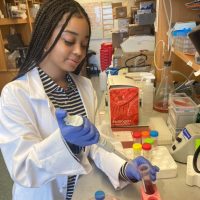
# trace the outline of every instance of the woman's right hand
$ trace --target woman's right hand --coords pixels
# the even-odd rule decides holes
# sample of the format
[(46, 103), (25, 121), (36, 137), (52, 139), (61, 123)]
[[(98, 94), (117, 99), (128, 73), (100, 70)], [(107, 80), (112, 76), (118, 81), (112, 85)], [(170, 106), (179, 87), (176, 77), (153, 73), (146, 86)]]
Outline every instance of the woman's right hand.
[(99, 133), (95, 126), (90, 122), (88, 118), (83, 118), (84, 123), (80, 126), (67, 126), (65, 123), (64, 118), (66, 117), (67, 113), (67, 111), (61, 109), (57, 109), (55, 113), (60, 130), (62, 135), (66, 142), (67, 142), (78, 145), (83, 147), (91, 145), (97, 143), (99, 138)]

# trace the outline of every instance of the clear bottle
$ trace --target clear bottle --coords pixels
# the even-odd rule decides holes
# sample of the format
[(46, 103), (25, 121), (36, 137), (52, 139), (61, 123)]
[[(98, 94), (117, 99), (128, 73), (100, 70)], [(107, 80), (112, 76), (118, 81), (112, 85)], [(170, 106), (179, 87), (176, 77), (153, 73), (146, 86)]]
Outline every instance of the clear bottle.
[(159, 135), (157, 131), (150, 131), (150, 139), (151, 137), (154, 141), (154, 146), (153, 144), (154, 149), (157, 148), (157, 144), (158, 136)]
[(143, 143), (149, 143), (151, 146), (150, 155), (150, 159), (152, 159), (154, 155), (155, 151), (154, 150), (153, 144), (154, 146), (154, 140), (150, 138), (145, 139), (145, 142)]
[(141, 156), (142, 150), (142, 145), (137, 143), (136, 143), (134, 144), (133, 145), (133, 158), (138, 158), (136, 157)]
[(154, 103), (154, 110), (159, 111), (157, 112), (162, 112), (167, 113), (168, 111), (168, 106), (169, 94), (171, 93), (175, 93), (175, 89), (172, 78), (171, 69), (172, 71), (171, 65), (172, 67), (172, 62), (170, 61), (165, 61), (164, 63), (164, 67), (163, 72), (162, 79), (155, 96)]
[(133, 135), (133, 139), (134, 143), (138, 143), (141, 144), (142, 143), (141, 139), (142, 141), (141, 137), (142, 137), (140, 132), (134, 132)]
[(151, 144), (147, 143), (143, 143), (145, 144), (142, 144), (143, 156), (145, 158), (150, 161), (151, 157), (151, 151), (152, 147)]
[(150, 137), (150, 133), (147, 131), (143, 131), (141, 132), (142, 138), (142, 144), (146, 141), (144, 140)]

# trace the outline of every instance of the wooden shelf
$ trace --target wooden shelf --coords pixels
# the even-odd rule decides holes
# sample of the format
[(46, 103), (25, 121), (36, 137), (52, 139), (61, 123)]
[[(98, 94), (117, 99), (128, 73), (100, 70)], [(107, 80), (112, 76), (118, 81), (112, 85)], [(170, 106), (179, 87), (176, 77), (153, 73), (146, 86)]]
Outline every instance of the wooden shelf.
[(186, 63), (190, 66), (195, 70), (197, 71), (200, 70), (200, 65), (196, 64), (195, 61), (195, 57), (186, 55), (183, 53), (179, 51), (175, 50), (173, 52)]
[(20, 70), (18, 69), (0, 69), (0, 72), (18, 72)]
[(0, 19), (0, 25), (5, 25), (20, 24), (26, 24), (28, 22), (27, 19), (17, 19), (3, 18), (4, 19)]

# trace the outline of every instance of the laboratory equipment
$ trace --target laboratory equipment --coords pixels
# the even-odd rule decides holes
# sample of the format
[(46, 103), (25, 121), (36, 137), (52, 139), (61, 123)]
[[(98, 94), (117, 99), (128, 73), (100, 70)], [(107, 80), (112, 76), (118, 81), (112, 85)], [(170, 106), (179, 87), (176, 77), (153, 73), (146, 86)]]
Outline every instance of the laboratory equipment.
[[(178, 167), (172, 156), (169, 151), (165, 146), (158, 146), (155, 150), (152, 157), (151, 157), (150, 161), (153, 166), (156, 165), (160, 170), (161, 171), (157, 172), (156, 177), (158, 179), (168, 178), (172, 178), (177, 176), (178, 168)], [(133, 158), (130, 153), (131, 152), (133, 151), (132, 148), (128, 148), (123, 150), (125, 154), (130, 158), (128, 159), (133, 159)], [(144, 151), (142, 151), (142, 156), (144, 156)]]
[(144, 143), (148, 143), (151, 144), (153, 150), (154, 140), (152, 138), (148, 138), (146, 139), (145, 139)]
[(199, 109), (195, 102), (189, 97), (187, 96), (183, 96), (181, 93), (180, 96), (177, 94), (173, 95), (172, 93), (169, 98), (169, 109), (167, 121), (168, 126), (174, 138), (174, 140), (187, 124), (191, 124), (196, 122), (198, 111)]
[(141, 195), (142, 200), (161, 200), (161, 198), (156, 185), (154, 184), (153, 183), (153, 188), (155, 192), (153, 193), (155, 194), (150, 195), (146, 194), (143, 186), (140, 187)]
[(154, 143), (153, 147), (156, 148), (157, 147), (158, 133), (157, 131), (150, 131), (150, 139), (151, 137), (154, 141)]
[(171, 69), (172, 63), (171, 61), (165, 61), (164, 64), (162, 79), (155, 96), (154, 103), (154, 110), (159, 111), (157, 112), (162, 112), (167, 113), (168, 111), (168, 106), (169, 94), (174, 93), (175, 93), (175, 88), (172, 79)]
[(107, 89), (107, 75), (105, 71), (104, 71), (100, 73), (99, 78), (99, 83), (101, 91), (106, 91)]
[(143, 152), (142, 156), (143, 154), (143, 157), (150, 161), (151, 155), (151, 151), (152, 147), (151, 144), (147, 143), (143, 143), (142, 146), (142, 151), (143, 149), (142, 153)]
[(137, 143), (136, 143), (134, 144), (133, 145), (133, 157), (136, 158), (137, 158), (137, 157), (142, 155), (142, 145)]
[(200, 139), (200, 124), (196, 123), (194, 124), (190, 124), (186, 125), (186, 126), (178, 136), (172, 145), (170, 149), (170, 152), (172, 156), (174, 159), (175, 160), (179, 162), (186, 163), (187, 161), (187, 156), (192, 155), (194, 155), (195, 151), (195, 143), (196, 139)]
[(142, 145), (144, 143), (145, 139), (149, 138), (150, 137), (150, 133), (147, 131), (143, 131), (141, 132), (142, 138)]
[(159, 133), (158, 142), (157, 140), (159, 146), (160, 145), (172, 144), (172, 135), (170, 131), (163, 118), (161, 117), (151, 117), (149, 122), (148, 124), (151, 130), (155, 130)]
[(141, 80), (146, 79), (146, 81), (143, 86), (143, 94), (142, 99), (143, 111), (146, 112), (152, 112), (153, 110), (153, 102), (154, 94), (153, 96), (154, 89), (153, 84), (151, 80), (154, 80), (155, 78), (155, 76), (154, 75), (149, 73), (150, 74), (146, 74), (142, 73), (140, 75), (142, 78), (143, 79)]
[(195, 172), (200, 174), (200, 155), (199, 157), (200, 151), (200, 139), (196, 139), (196, 144), (195, 149), (196, 151), (193, 158), (193, 167), (195, 171)]
[(64, 119), (66, 125), (69, 126), (81, 126), (83, 123), (83, 118), (81, 116), (77, 115), (71, 116), (67, 113), (67, 115)]
[(191, 155), (187, 157), (187, 164), (186, 179), (186, 184), (190, 186), (198, 186), (200, 189), (200, 174), (196, 172), (195, 171), (193, 167), (193, 155)]
[(150, 51), (150, 52), (154, 51), (155, 47), (155, 36), (151, 36), (146, 35), (142, 36), (131, 36), (123, 41), (120, 45), (124, 53), (125, 52), (139, 52), (143, 50)]
[(134, 143), (138, 143), (141, 144), (142, 143), (141, 139), (142, 140), (141, 136), (142, 137), (140, 132), (134, 132), (133, 135), (133, 141)]
[(141, 177), (145, 193), (149, 195), (151, 195), (155, 193), (155, 192), (152, 181), (151, 180), (150, 173), (150, 169), (148, 165), (144, 164), (139, 166), (140, 170), (139, 172), (140, 172)]

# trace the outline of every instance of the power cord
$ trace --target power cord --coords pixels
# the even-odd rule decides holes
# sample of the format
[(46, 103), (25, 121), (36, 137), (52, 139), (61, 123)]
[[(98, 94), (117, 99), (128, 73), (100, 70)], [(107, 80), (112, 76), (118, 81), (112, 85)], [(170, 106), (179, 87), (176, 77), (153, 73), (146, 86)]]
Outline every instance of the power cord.
[(197, 161), (200, 151), (200, 146), (199, 146), (196, 151), (193, 158), (193, 167), (195, 171), (195, 172), (200, 173), (200, 171), (197, 166)]

